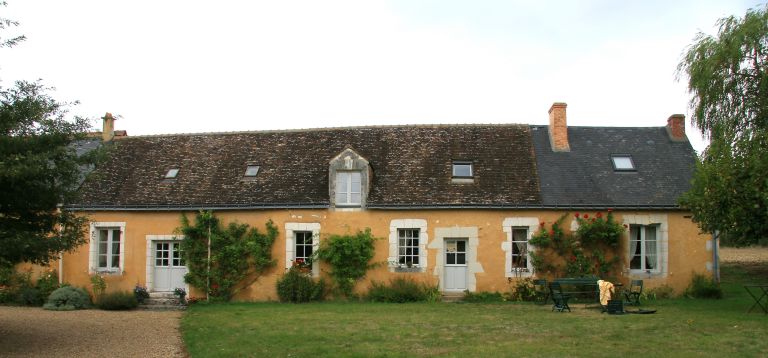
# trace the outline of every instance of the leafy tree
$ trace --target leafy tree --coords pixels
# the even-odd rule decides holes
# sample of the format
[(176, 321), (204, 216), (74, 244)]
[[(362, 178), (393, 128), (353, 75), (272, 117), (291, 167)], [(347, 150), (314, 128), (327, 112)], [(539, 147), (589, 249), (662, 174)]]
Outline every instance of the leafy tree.
[(750, 9), (742, 19), (732, 16), (718, 20), (719, 29), (716, 37), (700, 33), (687, 51), (678, 67), (678, 74), (685, 74), (689, 79), (688, 87), (691, 94), (692, 121), (712, 143), (703, 153), (692, 183), (692, 189), (681, 198), (681, 204), (692, 211), (694, 219), (705, 232), (722, 231), (725, 241), (737, 245), (746, 245), (768, 238), (768, 146), (768, 63), (768, 5), (760, 9)]
[[(248, 224), (231, 223), (225, 228), (221, 225), (220, 220), (209, 211), (201, 211), (196, 214), (194, 225), (184, 214), (181, 219), (181, 227), (177, 230), (183, 234), (182, 251), (189, 271), (185, 277), (186, 282), (216, 298), (228, 301), (242, 288), (249, 286), (246, 280), (250, 276), (254, 282), (262, 273), (275, 265), (275, 260), (271, 258), (272, 247), (279, 232), (270, 219), (266, 224), (266, 233), (261, 233), (258, 229), (250, 228)], [(210, 260), (208, 260), (208, 243), (210, 237)]]
[(85, 242), (84, 227), (86, 219), (60, 208), (74, 201), (81, 176), (81, 166), (93, 164), (97, 157), (95, 153), (79, 157), (72, 143), (83, 139), (89, 126), (87, 120), (79, 117), (69, 118), (68, 110), (72, 103), (63, 103), (55, 100), (47, 93), (51, 90), (39, 82), (16, 82), (13, 88), (0, 88), (0, 265), (11, 265), (24, 261), (40, 264), (46, 264), (57, 256), (59, 252), (72, 250)]
[[(0, 36), (0, 48), (5, 47), (11, 47), (15, 45), (24, 40), (26, 36), (20, 35), (8, 38)], [(16, 21), (0, 17), (0, 30), (5, 30), (11, 27), (14, 27), (20, 24)], [(0, 1), (0, 7), (8, 6), (6, 1)]]
[(364, 231), (359, 231), (354, 235), (331, 235), (328, 240), (321, 242), (320, 248), (316, 253), (317, 258), (327, 263), (331, 266), (330, 274), (338, 290), (347, 297), (353, 297), (353, 291), (357, 281), (363, 278), (368, 270), (377, 265), (369, 263), (375, 253), (374, 241), (378, 239), (373, 236), (369, 228)]

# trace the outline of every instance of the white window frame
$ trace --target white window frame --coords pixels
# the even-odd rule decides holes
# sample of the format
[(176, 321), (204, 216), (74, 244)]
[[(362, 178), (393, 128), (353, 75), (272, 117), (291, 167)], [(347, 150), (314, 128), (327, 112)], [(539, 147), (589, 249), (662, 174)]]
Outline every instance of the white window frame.
[[(336, 205), (339, 206), (358, 206), (358, 207), (362, 205), (362, 193), (363, 191), (362, 174), (360, 171), (336, 171)], [(352, 191), (352, 179), (355, 175), (358, 177), (360, 182), (359, 187), (359, 191)], [(345, 190), (341, 191), (338, 190), (341, 176), (346, 176), (346, 186)], [(356, 202), (352, 201), (353, 194), (357, 194), (360, 199)], [(344, 201), (338, 201), (339, 195), (343, 195), (345, 199)]]
[[(400, 228), (398, 231), (398, 249), (397, 262), (399, 266), (414, 267), (413, 266), (418, 267), (420, 262), (420, 250), (419, 245), (421, 233), (421, 230), (417, 228)], [(410, 266), (409, 266), (408, 261), (409, 257), (411, 260)], [(417, 250), (417, 254), (413, 254), (413, 250)], [(409, 248), (411, 251), (410, 255), (408, 252)], [(413, 262), (415, 259), (416, 263)]]
[[(624, 271), (632, 278), (643, 278), (668, 277), (669, 257), (668, 252), (669, 239), (668, 218), (666, 214), (659, 214), (639, 215), (627, 214), (622, 217), (623, 223), (627, 225), (625, 239), (626, 248), (625, 253), (625, 266)], [(630, 254), (631, 246), (629, 242), (630, 238), (630, 228), (632, 225), (653, 226), (658, 227), (656, 232), (657, 258), (658, 261), (657, 268), (653, 270), (639, 269), (630, 269), (631, 258)]]
[[(531, 236), (529, 235), (530, 229), (526, 226), (512, 226), (511, 229), (511, 242), (510, 255), (511, 265), (510, 270), (513, 272), (518, 271), (521, 273), (530, 272), (532, 268), (530, 264), (530, 246), (528, 242)], [(514, 266), (515, 262), (515, 257), (521, 257), (523, 256), (522, 252), (516, 255), (514, 249), (517, 243), (525, 243), (524, 249), (525, 263), (526, 263), (525, 267)], [(514, 234), (515, 230), (525, 230), (525, 241), (516, 241)]]
[[(506, 240), (502, 243), (501, 247), (505, 255), (505, 277), (509, 278), (520, 277), (532, 277), (535, 273), (532, 264), (530, 254), (535, 251), (535, 246), (530, 244), (530, 239), (538, 227), (540, 222), (539, 218), (533, 217), (509, 217), (504, 219), (502, 225), (503, 231), (506, 235)], [(520, 270), (512, 267), (513, 260), (512, 259), (513, 233), (514, 229), (519, 229), (521, 228), (527, 228), (527, 234), (526, 241), (528, 242), (526, 252), (527, 257), (526, 262), (527, 266), (526, 270)]]
[[(645, 272), (657, 273), (660, 272), (660, 256), (659, 233), (659, 225), (647, 225), (633, 224), (629, 226), (629, 237), (628, 254), (629, 258), (628, 265), (631, 271), (636, 273)], [(655, 243), (656, 248), (655, 250), (656, 264), (654, 269), (649, 269), (645, 268), (647, 265), (648, 249), (647, 230), (652, 227), (656, 232)], [(631, 264), (634, 254), (631, 249), (633, 240), (638, 242), (640, 250), (640, 268), (632, 268)], [(635, 240), (632, 236), (632, 228), (634, 227), (638, 228), (638, 232), (640, 235), (640, 240)]]
[[(296, 253), (295, 232), (312, 232), (312, 239), (313, 253), (316, 252), (319, 246), (321, 227), (320, 223), (304, 223), (290, 222), (285, 224), (286, 246), (286, 257), (284, 266), (286, 271), (291, 268), (296, 258)], [(318, 277), (320, 273), (320, 268), (317, 260), (313, 260), (312, 265), (312, 277)]]
[[(453, 161), (452, 166), (452, 177), (455, 178), (473, 178), (474, 174), (473, 162), (469, 161)], [(469, 175), (457, 175), (456, 171), (458, 166), (465, 166), (469, 168)]]
[[(89, 264), (89, 273), (122, 274), (125, 269), (125, 252), (126, 222), (90, 222), (90, 229)], [(120, 244), (119, 262), (117, 268), (109, 267), (112, 259), (112, 240), (109, 240), (107, 246), (107, 268), (99, 267), (99, 230), (110, 230), (108, 235), (112, 235), (111, 230), (118, 229), (120, 232), (119, 246)]]
[[(410, 270), (420, 272), (425, 272), (428, 266), (427, 257), (427, 245), (429, 236), (427, 230), (427, 221), (423, 219), (395, 219), (390, 222), (389, 249), (388, 265), (391, 272)], [(416, 265), (412, 264), (410, 268), (405, 264), (399, 264), (399, 233), (401, 229), (415, 229), (419, 230), (419, 239), (418, 244), (419, 256), (419, 264)]]

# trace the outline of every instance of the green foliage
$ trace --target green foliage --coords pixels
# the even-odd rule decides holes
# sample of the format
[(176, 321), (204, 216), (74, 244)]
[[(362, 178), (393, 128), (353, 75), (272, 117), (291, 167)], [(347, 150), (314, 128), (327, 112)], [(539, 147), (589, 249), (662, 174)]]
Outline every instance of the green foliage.
[(61, 311), (68, 310), (72, 310), (89, 308), (91, 305), (91, 300), (89, 294), (84, 289), (70, 286), (65, 286), (53, 291), (49, 297), (47, 302), (43, 307), (44, 309), (51, 310), (57, 310)]
[(90, 274), (90, 280), (93, 292), (97, 296), (103, 295), (106, 290), (107, 286), (105, 279), (98, 273)]
[(530, 243), (538, 248), (535, 252), (531, 252), (531, 263), (537, 273), (548, 274), (555, 276), (577, 277), (595, 275), (602, 277), (612, 274), (620, 260), (619, 253), (621, 238), (625, 231), (625, 227), (615, 221), (611, 210), (605, 215), (600, 212), (591, 217), (587, 214), (574, 213), (574, 216), (579, 226), (573, 234), (563, 231), (563, 223), (568, 214), (564, 214), (547, 230), (543, 221), (540, 225), (540, 230), (531, 237)]
[(68, 118), (67, 111), (71, 104), (58, 102), (47, 94), (50, 89), (37, 82), (17, 82), (13, 88), (0, 88), (0, 264), (11, 265), (24, 261), (46, 265), (63, 251), (71, 251), (87, 241), (84, 232), (87, 219), (66, 210), (58, 210), (61, 204), (66, 206), (75, 200), (83, 166), (93, 164), (98, 156), (96, 152), (78, 156), (74, 143), (85, 138), (85, 133), (89, 127), (87, 119), (78, 117)]
[[(18, 36), (6, 37), (0, 37), (0, 48), (7, 47), (11, 47), (26, 39), (24, 35), (16, 35)], [(16, 21), (4, 18), (0, 18), (0, 30), (4, 30), (8, 28), (17, 26), (20, 24)], [(7, 6), (7, 1), (0, 1), (0, 6)]]
[(39, 292), (40, 298), (39, 306), (43, 304), (47, 299), (51, 293), (60, 287), (58, 280), (58, 274), (56, 270), (47, 270), (41, 274), (36, 283), (36, 288)]
[(535, 300), (537, 294), (534, 283), (532, 278), (523, 278), (515, 281), (514, 284), (509, 292), (504, 294), (504, 299), (510, 301), (531, 301)]
[(367, 270), (375, 266), (369, 262), (374, 257), (374, 241), (378, 239), (373, 237), (369, 228), (364, 231), (359, 231), (354, 235), (333, 235), (327, 240), (322, 242), (320, 248), (316, 254), (318, 259), (327, 263), (331, 266), (330, 274), (339, 291), (347, 297), (352, 297), (353, 290), (356, 282), (365, 276)]
[(668, 299), (675, 298), (675, 292), (673, 288), (665, 284), (654, 288), (644, 290), (641, 295), (641, 300), (655, 300)]
[(686, 297), (694, 298), (713, 299), (719, 299), (723, 298), (723, 293), (721, 288), (713, 279), (701, 274), (694, 274), (691, 283), (685, 293)]
[(145, 300), (149, 298), (149, 292), (148, 292), (146, 287), (138, 285), (136, 285), (133, 290), (134, 295), (136, 299), (139, 304), (143, 304)]
[(298, 268), (293, 267), (277, 281), (277, 290), (278, 296), (281, 302), (301, 303), (313, 301), (318, 301), (322, 300), (324, 296), (325, 284), (322, 280), (316, 281), (306, 274), (302, 273)]
[[(410, 302), (437, 302), (440, 298), (438, 286), (419, 283), (408, 277), (398, 277), (393, 279), (387, 284), (373, 281), (367, 295), (367, 299), (373, 302), (403, 303)], [(437, 292), (437, 297), (434, 293)]]
[(691, 190), (681, 198), (680, 204), (692, 211), (694, 221), (706, 232), (721, 232), (724, 243), (739, 246), (752, 244), (768, 237), (768, 181), (765, 175), (768, 171), (768, 57), (768, 5), (758, 9), (749, 9), (742, 19), (732, 16), (718, 20), (719, 29), (716, 37), (699, 33), (678, 67), (678, 73), (687, 75), (694, 123), (712, 142), (702, 155), (693, 180)]
[[(204, 292), (208, 291), (212, 298), (220, 298), (225, 301), (229, 301), (238, 290), (250, 285), (244, 280), (250, 276), (255, 280), (264, 272), (274, 266), (276, 262), (271, 255), (273, 245), (278, 235), (278, 231), (270, 219), (266, 224), (266, 233), (262, 233), (258, 229), (250, 228), (248, 224), (230, 223), (224, 230), (219, 220), (211, 211), (201, 211), (196, 214), (195, 223), (191, 224), (184, 214), (181, 219), (181, 227), (177, 230), (185, 236), (182, 245), (182, 253), (189, 271), (185, 277), (185, 281)], [(210, 287), (208, 272), (208, 245), (209, 233), (211, 244), (210, 275)]]
[(95, 305), (100, 309), (105, 310), (130, 310), (135, 308), (138, 306), (138, 302), (134, 293), (127, 291), (116, 291), (102, 294)]
[(504, 298), (502, 294), (498, 292), (489, 292), (485, 291), (477, 292), (471, 292), (467, 290), (463, 299), (463, 302), (476, 303), (486, 303), (503, 302)]

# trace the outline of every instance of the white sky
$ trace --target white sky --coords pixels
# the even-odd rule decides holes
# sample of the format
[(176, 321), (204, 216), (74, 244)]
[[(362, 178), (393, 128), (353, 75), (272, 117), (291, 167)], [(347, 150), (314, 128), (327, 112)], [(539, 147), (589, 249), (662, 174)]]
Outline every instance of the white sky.
[[(747, 8), (759, 6), (760, 0), (532, 1), (416, 1), (199, 1), (9, 0), (7, 8), (0, 7), (0, 16), (20, 21), (22, 25), (4, 33), (4, 38), (18, 31), (29, 39), (12, 49), (0, 49), (0, 86), (10, 86), (14, 80), (43, 78), (45, 84), (57, 87), (56, 99), (82, 101), (74, 112), (96, 119), (108, 111), (121, 116), (115, 125), (130, 135), (397, 124), (444, 123), (548, 123), (547, 109), (556, 101), (568, 102), (568, 124), (587, 126), (662, 126), (673, 112), (689, 114), (685, 80), (675, 82), (676, 64), (698, 31), (714, 34), (716, 19), (731, 15), (743, 16)], [(687, 133), (697, 151), (705, 147), (698, 132), (688, 126)]]

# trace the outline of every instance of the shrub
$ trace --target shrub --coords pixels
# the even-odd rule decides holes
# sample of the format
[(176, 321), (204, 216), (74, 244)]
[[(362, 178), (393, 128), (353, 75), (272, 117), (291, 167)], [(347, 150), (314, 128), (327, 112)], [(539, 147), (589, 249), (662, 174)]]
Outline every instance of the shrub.
[(366, 298), (374, 302), (388, 302), (392, 303), (421, 302), (425, 301), (432, 302), (438, 302), (441, 296), (438, 287), (419, 283), (407, 277), (399, 277), (390, 281), (389, 285), (373, 281)]
[(89, 308), (91, 304), (90, 296), (84, 289), (70, 286), (65, 286), (60, 288), (59, 288), (52, 292), (43, 308), (49, 310), (72, 310)]
[(277, 285), (277, 290), (278, 296), (281, 302), (301, 303), (305, 302), (323, 300), (325, 285), (323, 280), (316, 281), (310, 277), (302, 273), (297, 268), (292, 267), (285, 275), (278, 280)]
[(96, 305), (99, 309), (106, 310), (130, 310), (135, 308), (139, 305), (135, 295), (131, 292), (127, 291), (116, 291), (114, 292), (107, 293), (100, 295)]
[(375, 249), (374, 242), (377, 238), (373, 237), (369, 228), (364, 231), (359, 231), (354, 235), (333, 235), (327, 240), (322, 242), (320, 248), (316, 254), (319, 259), (328, 263), (332, 267), (330, 274), (338, 289), (347, 297), (351, 297), (355, 285), (358, 280), (365, 276), (367, 270), (373, 267), (369, 262), (373, 258)]
[(536, 296), (536, 292), (535, 287), (533, 283), (533, 279), (529, 278), (524, 278), (516, 281), (514, 285), (509, 292), (504, 294), (503, 297), (505, 300), (514, 301), (533, 301)]
[(723, 296), (722, 289), (715, 283), (713, 279), (707, 277), (701, 274), (694, 274), (692, 281), (685, 293), (686, 297), (694, 298), (715, 299), (721, 299)]
[(483, 303), (500, 302), (504, 301), (502, 294), (498, 292), (489, 292), (485, 291), (477, 292), (471, 292), (467, 290), (463, 299), (464, 302), (475, 303)]
[(665, 284), (658, 287), (646, 290), (642, 294), (642, 298), (647, 300), (666, 299), (674, 298), (675, 296), (673, 288)]
[(43, 297), (38, 289), (33, 287), (24, 287), (19, 290), (16, 299), (16, 303), (20, 305), (31, 306), (39, 306), (43, 305), (44, 301)]
[(134, 295), (136, 299), (139, 304), (143, 304), (146, 299), (149, 298), (149, 293), (147, 290), (147, 288), (139, 285), (136, 285), (133, 291)]
[(39, 306), (43, 305), (52, 292), (60, 287), (58, 280), (58, 275), (56, 270), (48, 270), (41, 275), (37, 280), (36, 287), (39, 292), (40, 298)]

